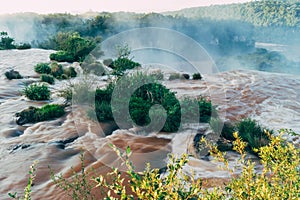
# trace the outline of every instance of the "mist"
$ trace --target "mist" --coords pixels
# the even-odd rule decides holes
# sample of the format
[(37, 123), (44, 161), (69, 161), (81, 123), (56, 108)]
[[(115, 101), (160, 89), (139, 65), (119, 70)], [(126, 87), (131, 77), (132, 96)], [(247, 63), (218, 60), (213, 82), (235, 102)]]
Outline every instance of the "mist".
[[(19, 43), (29, 42), (33, 47), (38, 48), (52, 49), (51, 43), (50, 39), (54, 37), (58, 32), (77, 32), (84, 37), (102, 37), (102, 42), (122, 32), (139, 28), (154, 27), (173, 30), (197, 42), (214, 62), (219, 71), (225, 71), (239, 69), (246, 69), (282, 73), (300, 74), (300, 63), (299, 48), (296, 44), (299, 39), (299, 29), (285, 26), (275, 26), (261, 27), (242, 19), (239, 13), (234, 13), (235, 8), (244, 4), (239, 4), (235, 5), (230, 5), (225, 8), (218, 6), (207, 7), (210, 13), (206, 13), (204, 8), (199, 9), (205, 18), (195, 17), (194, 11), (190, 9), (176, 12), (140, 14), (123, 12), (110, 13), (104, 12), (103, 13), (91, 12), (79, 15), (63, 14), (53, 14), (41, 15), (33, 13), (23, 13), (0, 16), (0, 31), (5, 31)], [(172, 55), (166, 51), (153, 51), (143, 52), (139, 51), (133, 47), (132, 51), (134, 59), (141, 63), (147, 64), (152, 63), (173, 63), (173, 65), (179, 65), (184, 62), (176, 60), (180, 57)], [(154, 41), (158, 39), (160, 44), (174, 50), (183, 47), (180, 51), (188, 55), (194, 55), (193, 48), (187, 47), (184, 41), (168, 38), (173, 36), (149, 34), (146, 38), (139, 38), (138, 41), (145, 40)], [(223, 12), (231, 9), (234, 15), (229, 14), (217, 19), (211, 18), (221, 9)], [(187, 72), (192, 71), (188, 64), (182, 64), (183, 66), (176, 66), (175, 69), (180, 69)], [(164, 41), (163, 37), (169, 39)]]

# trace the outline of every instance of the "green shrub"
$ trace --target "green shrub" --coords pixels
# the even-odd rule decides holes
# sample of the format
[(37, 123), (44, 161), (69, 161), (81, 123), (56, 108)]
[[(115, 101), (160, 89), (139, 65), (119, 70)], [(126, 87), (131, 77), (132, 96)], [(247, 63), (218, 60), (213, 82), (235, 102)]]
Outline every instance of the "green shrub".
[(66, 105), (71, 104), (73, 95), (73, 85), (72, 85), (68, 87), (60, 90), (58, 92), (58, 96), (64, 98), (64, 102)]
[[(57, 63), (58, 62), (52, 62), (50, 65), (46, 63), (40, 63), (35, 66), (35, 70), (37, 73), (44, 74), (49, 74), (49, 76), (53, 75), (52, 76), (58, 79), (66, 79), (74, 77), (76, 77), (77, 74), (74, 68), (75, 67), (69, 67), (65, 69), (64, 70), (62, 65)], [(45, 79), (45, 83), (46, 81), (47, 83), (46, 78), (48, 81), (49, 77), (44, 77)], [(54, 81), (51, 83), (49, 82), (51, 85)]]
[(199, 73), (194, 73), (192, 76), (193, 80), (201, 80), (202, 78), (201, 74)]
[(133, 61), (131, 59), (124, 57), (120, 57), (113, 61), (114, 62), (110, 65), (112, 65), (114, 70), (112, 73), (112, 74), (117, 75), (123, 75), (125, 71), (131, 69), (141, 66), (141, 64)]
[(96, 42), (90, 39), (81, 37), (78, 32), (70, 32), (62, 33), (64, 32), (60, 32), (52, 39), (55, 44), (55, 49), (59, 51), (50, 55), (50, 59), (53, 60), (60, 62), (68, 62), (83, 61), (88, 54), (96, 47)]
[[(130, 116), (123, 116), (123, 122), (126, 124), (130, 124), (131, 120), (136, 124), (142, 126), (148, 125), (150, 123), (149, 110), (153, 105), (157, 104), (162, 105), (165, 109), (168, 115), (164, 126), (162, 131), (170, 132), (177, 131), (180, 125), (180, 105), (176, 97), (174, 92), (172, 92), (164, 86), (157, 83), (154, 77), (150, 75), (146, 75), (139, 73), (137, 73), (130, 76), (126, 76), (122, 81), (122, 83), (118, 82), (110, 84), (109, 86), (104, 89), (97, 89), (95, 97), (95, 109), (97, 117), (99, 121), (108, 121), (113, 119), (112, 113), (111, 102), (112, 93), (116, 84), (118, 84), (120, 91), (130, 90), (130, 87), (133, 87), (138, 84), (147, 80), (152, 84), (146, 84), (136, 90), (135, 91), (130, 98), (129, 105), (129, 112)], [(123, 98), (123, 94), (116, 94), (116, 98), (113, 100), (117, 101), (119, 108), (112, 108), (115, 110), (115, 114), (122, 115), (128, 108), (128, 99)]]
[(25, 96), (31, 100), (49, 100), (50, 98), (50, 91), (47, 85), (43, 84), (38, 84), (34, 83), (24, 88), (23, 92), (25, 95)]
[(54, 84), (55, 81), (53, 76), (48, 74), (42, 74), (40, 78), (42, 82), (46, 82), (50, 84)]
[(102, 122), (114, 120), (111, 107), (111, 99), (113, 90), (115, 85), (112, 83), (110, 83), (106, 88), (102, 89), (96, 89), (95, 94), (95, 110), (98, 121)]
[(64, 107), (65, 106), (54, 104), (47, 104), (36, 111), (35, 116), (35, 121), (40, 122), (38, 121), (43, 121), (57, 118), (63, 116), (65, 114)]
[(51, 69), (49, 65), (50, 64), (44, 63), (40, 63), (36, 65), (35, 66), (34, 68), (35, 72), (42, 74), (49, 74), (51, 73)]
[[(212, 105), (211, 101), (208, 100), (202, 97), (198, 97), (200, 98), (184, 98), (181, 102), (181, 111), (184, 117), (185, 122), (192, 122), (197, 123), (199, 122), (204, 123), (208, 123), (212, 115), (216, 117), (217, 115), (215, 107), (213, 106)], [(197, 119), (198, 117), (198, 121)]]
[[(111, 106), (110, 102), (104, 101), (98, 102), (100, 101), (96, 101), (95, 104), (95, 110), (96, 116), (98, 120), (98, 121), (103, 122), (110, 121), (114, 120), (111, 108)], [(88, 115), (92, 120), (93, 118), (90, 112), (90, 115)]]
[(51, 65), (51, 73), (54, 77), (58, 79), (62, 79), (61, 75), (62, 76), (64, 72), (63, 67), (62, 65), (57, 63), (58, 62), (52, 62)]
[(233, 135), (233, 132), (234, 134), (236, 128), (235, 127), (235, 126), (228, 122), (225, 122), (223, 126), (222, 133), (221, 131), (221, 136), (226, 139), (229, 140), (233, 141), (235, 139)]
[(248, 148), (250, 148), (250, 150), (257, 149), (264, 146), (268, 145), (270, 141), (270, 139), (266, 133), (265, 134), (265, 130), (269, 132), (271, 135), (273, 132), (273, 131), (262, 128), (255, 120), (249, 119), (244, 119), (236, 125), (237, 129), (238, 132), (241, 138), (248, 143)]
[[(181, 106), (174, 93), (164, 86), (158, 83), (156, 77), (152, 75), (148, 75), (140, 73), (136, 73), (129, 76), (123, 77), (121, 82), (116, 82), (112, 83), (107, 87), (103, 89), (97, 89), (95, 96), (95, 108), (97, 119), (100, 121), (108, 121), (113, 120), (113, 113), (122, 117), (124, 124), (131, 124), (131, 121), (140, 126), (146, 126), (151, 122), (149, 114), (150, 108), (155, 105), (160, 105), (165, 109), (167, 116), (166, 121), (161, 131), (170, 132), (176, 132), (179, 128), (181, 123), (181, 117), (182, 115), (186, 117), (185, 122), (208, 122), (210, 118), (215, 110), (210, 101), (203, 98), (195, 99), (185, 99), (182, 103), (183, 110), (182, 111)], [(129, 102), (129, 116), (122, 115), (128, 110), (128, 99), (124, 98), (124, 91), (130, 91), (130, 88), (140, 84), (141, 83), (151, 83), (149, 84), (145, 84), (135, 90), (131, 96)], [(112, 93), (117, 84), (120, 94), (115, 93), (115, 101), (119, 107), (117, 108), (113, 108), (114, 112), (112, 111), (111, 104)], [(154, 113), (157, 121), (160, 118), (156, 115), (163, 113)]]
[[(164, 126), (161, 131), (169, 132), (173, 132), (177, 131), (179, 127), (181, 122), (180, 105), (178, 100), (177, 100), (174, 92), (172, 92), (163, 85), (156, 83), (151, 84), (147, 84), (137, 89), (131, 97), (129, 105), (129, 111), (133, 121), (138, 125), (143, 126), (148, 125), (150, 122), (149, 112), (150, 108), (156, 104), (163, 106), (167, 114), (167, 118)], [(155, 120), (159, 120), (157, 117)]]
[[(92, 86), (86, 82), (79, 83), (61, 91), (60, 96), (66, 99), (66, 103), (70, 103), (71, 100), (76, 103), (95, 103), (91, 106), (94, 110), (95, 114), (90, 110), (88, 112), (88, 116), (94, 120), (96, 115), (98, 121), (102, 122), (115, 120), (114, 117), (122, 117), (122, 123), (129, 126), (129, 128), (134, 124), (141, 126), (145, 126), (150, 125), (152, 113), (156, 122), (165, 114), (167, 114), (165, 123), (161, 131), (170, 132), (174, 132), (178, 130), (181, 124), (186, 122), (191, 123), (203, 122), (207, 123), (212, 115), (216, 116), (216, 110), (209, 100), (201, 97), (196, 99), (185, 99), (181, 102), (178, 101), (174, 93), (158, 82), (156, 74), (145, 74), (137, 72), (111, 82), (104, 88), (97, 88), (94, 94), (91, 90)], [(155, 105), (161, 105), (164, 109), (161, 114), (158, 110), (153, 111)], [(114, 102), (118, 107), (112, 107), (111, 103), (113, 91), (115, 96)], [(125, 92), (134, 90), (130, 97), (126, 97)], [(134, 88), (138, 85), (142, 85), (140, 88)], [(129, 115), (123, 115), (129, 111)], [(115, 89), (117, 85), (118, 90)], [(182, 116), (184, 116), (182, 121)]]
[(16, 71), (12, 69), (12, 70), (5, 72), (5, 74), (6, 78), (10, 80), (15, 79), (22, 79), (23, 78), (18, 71)]
[(254, 151), (252, 150), (268, 145), (270, 141), (270, 140), (269, 136), (264, 132), (266, 131), (272, 135), (274, 131), (263, 128), (254, 120), (250, 119), (246, 119), (242, 120), (234, 125), (228, 122), (224, 122), (218, 118), (212, 118), (209, 123), (211, 128), (214, 132), (219, 134), (220, 132), (221, 137), (222, 137), (228, 140), (233, 141), (235, 140), (234, 133), (237, 131), (242, 139), (248, 143), (247, 148), (247, 150), (249, 150), (253, 153)]
[(207, 98), (201, 97), (197, 99), (199, 108), (199, 113), (200, 117), (199, 121), (204, 123), (208, 123), (212, 115), (213, 116), (217, 116), (217, 113), (215, 107), (213, 106), (211, 101), (206, 99)]
[(59, 62), (74, 62), (75, 60), (74, 56), (70, 53), (66, 51), (61, 51), (61, 50), (55, 53), (51, 53), (50, 56), (50, 60), (56, 61)]
[(14, 43), (14, 39), (10, 37), (9, 37), (7, 32), (0, 32), (0, 50), (13, 49), (15, 49), (16, 48), (14, 44), (12, 43)]
[(20, 50), (31, 49), (31, 45), (28, 43), (20, 43), (22, 44), (17, 44), (16, 47), (16, 49)]
[(56, 104), (47, 104), (40, 108), (38, 108), (30, 106), (29, 108), (25, 109), (18, 113), (16, 113), (16, 117), (18, 117), (17, 121), (17, 124), (22, 125), (28, 123), (34, 123), (38, 122), (43, 121), (54, 119), (62, 116), (65, 114), (64, 107), (64, 106)]

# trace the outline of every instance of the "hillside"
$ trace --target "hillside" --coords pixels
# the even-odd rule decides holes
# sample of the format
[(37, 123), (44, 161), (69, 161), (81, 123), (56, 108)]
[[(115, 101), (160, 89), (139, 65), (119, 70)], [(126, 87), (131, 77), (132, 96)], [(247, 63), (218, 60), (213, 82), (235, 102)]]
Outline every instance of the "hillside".
[(180, 16), (193, 19), (208, 18), (216, 20), (239, 20), (250, 23), (256, 26), (277, 26), (300, 27), (300, 2), (296, 1), (290, 1), (270, 0), (268, 1), (257, 1), (241, 4), (220, 5), (216, 5), (207, 7), (201, 7), (189, 8), (178, 11), (172, 12), (167, 12), (164, 14), (175, 16)]

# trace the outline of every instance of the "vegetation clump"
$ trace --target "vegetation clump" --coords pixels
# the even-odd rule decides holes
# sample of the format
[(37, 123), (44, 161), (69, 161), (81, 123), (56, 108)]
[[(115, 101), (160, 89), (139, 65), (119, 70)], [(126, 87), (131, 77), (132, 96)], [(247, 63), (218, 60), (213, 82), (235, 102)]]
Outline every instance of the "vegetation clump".
[(201, 80), (202, 78), (201, 74), (199, 73), (195, 73), (192, 75), (192, 79), (195, 80)]
[(257, 123), (257, 121), (250, 119), (244, 119), (235, 126), (237, 126), (237, 130), (241, 138), (248, 143), (248, 148), (250, 148), (252, 150), (257, 149), (264, 146), (268, 145), (270, 141), (269, 137), (266, 133), (266, 130), (269, 134), (273, 134), (273, 131), (262, 127)]
[(12, 69), (12, 70), (5, 72), (5, 75), (8, 80), (17, 79), (22, 79), (23, 78), (18, 71), (16, 71)]
[[(226, 122), (225, 123), (221, 120), (218, 118), (212, 118), (209, 123), (210, 123), (210, 126), (214, 132), (220, 134), (221, 137), (227, 140), (233, 141), (235, 140), (234, 133), (238, 132), (240, 137), (244, 140), (243, 141), (247, 142), (247, 146), (246, 150), (251, 151), (249, 152), (255, 153), (255, 151), (254, 150), (264, 146), (268, 145), (270, 141), (270, 139), (268, 135), (269, 134), (273, 134), (273, 130), (270, 130), (259, 125), (258, 122), (249, 118), (245, 119), (242, 120), (233, 125), (233, 124)], [(225, 144), (220, 143), (221, 146)], [(227, 150), (231, 150), (233, 149), (229, 149)], [(268, 134), (266, 134), (267, 131)]]
[(114, 69), (112, 73), (114, 75), (123, 75), (125, 71), (129, 69), (133, 69), (137, 67), (141, 66), (141, 64), (136, 62), (132, 61), (133, 60), (125, 57), (119, 57), (111, 63), (113, 69)]
[(62, 75), (64, 74), (63, 67), (62, 65), (57, 63), (58, 62), (52, 62), (50, 66), (51, 70), (51, 76), (52, 74), (55, 78), (60, 79), (62, 79)]
[(7, 32), (3, 31), (1, 32), (0, 33), (0, 50), (19, 49), (18, 50), (30, 49), (31, 47), (32, 46), (28, 43), (25, 43), (15, 44), (15, 39), (9, 36)]
[[(166, 121), (161, 131), (170, 132), (176, 132), (179, 128), (181, 121), (181, 115), (192, 117), (195, 111), (200, 117), (198, 122), (208, 122), (214, 110), (211, 102), (203, 98), (201, 98), (194, 100), (185, 100), (183, 104), (184, 110), (181, 109), (181, 105), (174, 93), (164, 86), (158, 83), (155, 75), (148, 75), (140, 73), (136, 73), (129, 76), (124, 77), (118, 82), (113, 82), (105, 88), (96, 90), (95, 97), (95, 110), (98, 121), (109, 121), (114, 120), (113, 113), (117, 115), (122, 115), (124, 124), (125, 123), (130, 123), (131, 119), (136, 125), (145, 126), (151, 122), (149, 110), (155, 105), (160, 105), (165, 109), (167, 116)], [(130, 90), (130, 88), (142, 83), (147, 83), (134, 90), (133, 94), (127, 100), (122, 92)], [(112, 93), (117, 86), (120, 94), (115, 93), (115, 97), (114, 99), (119, 107), (117, 108), (111, 108)], [(158, 120), (161, 117), (162, 113), (154, 113), (155, 117), (154, 119)], [(129, 116), (125, 116), (121, 113), (127, 113), (128, 105), (129, 107)], [(196, 105), (196, 107), (192, 107), (192, 105)], [(129, 99), (129, 106), (128, 104)]]
[(55, 81), (53, 76), (48, 74), (42, 74), (40, 78), (42, 82), (46, 82), (50, 84), (54, 84)]
[(15, 49), (16, 48), (14, 44), (13, 45), (14, 39), (10, 37), (9, 37), (7, 32), (2, 32), (4, 31), (0, 32), (0, 50), (13, 49)]
[(31, 44), (27, 43), (21, 43), (16, 45), (16, 49), (20, 50), (31, 49)]
[(133, 61), (132, 58), (129, 57), (131, 53), (131, 49), (129, 48), (127, 44), (123, 46), (119, 46), (115, 47), (117, 48), (118, 57), (110, 63), (109, 64), (110, 60), (105, 60), (105, 62), (108, 66), (112, 68), (113, 70), (112, 74), (115, 75), (122, 76), (126, 70), (133, 69), (137, 67), (141, 66), (141, 64)]
[(45, 63), (38, 63), (34, 68), (35, 72), (42, 74), (50, 74), (51, 72), (51, 66), (50, 68), (49, 64)]
[(49, 100), (50, 98), (50, 91), (47, 85), (43, 84), (40, 84), (34, 83), (27, 86), (25, 87), (23, 91), (24, 95), (31, 100)]
[(50, 54), (50, 60), (56, 61), (59, 62), (74, 62), (74, 58), (73, 57), (69, 52), (63, 51), (59, 50), (61, 51), (58, 51), (55, 53)]
[(62, 116), (65, 114), (64, 107), (63, 105), (53, 104), (47, 104), (40, 108), (38, 108), (30, 106), (29, 108), (25, 109), (18, 113), (16, 113), (17, 121), (15, 122), (19, 125), (23, 125), (27, 123), (34, 123), (49, 120), (57, 118)]
[[(76, 72), (74, 67), (63, 68), (63, 66), (62, 65), (57, 63), (58, 62), (52, 62), (51, 64), (45, 63), (38, 63), (34, 68), (37, 73), (44, 74), (42, 78), (44, 79), (44, 81), (49, 83), (52, 84), (54, 83), (54, 79), (53, 82), (50, 77), (58, 79), (65, 79), (72, 78), (77, 76), (77, 72)], [(46, 81), (49, 80), (50, 82)], [(44, 76), (47, 75), (49, 76)]]
[(56, 36), (51, 39), (52, 42), (55, 50), (59, 51), (50, 55), (50, 59), (53, 60), (60, 62), (76, 62), (83, 61), (88, 54), (96, 47), (96, 42), (93, 40), (81, 37), (79, 33), (77, 32), (58, 32)]

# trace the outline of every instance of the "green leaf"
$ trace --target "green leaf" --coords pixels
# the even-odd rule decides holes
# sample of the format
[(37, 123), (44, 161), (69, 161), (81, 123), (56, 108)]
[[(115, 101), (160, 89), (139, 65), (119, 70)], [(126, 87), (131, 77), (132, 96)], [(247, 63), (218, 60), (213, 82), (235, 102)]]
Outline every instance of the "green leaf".
[(129, 155), (131, 154), (131, 150), (129, 146), (127, 146), (126, 150), (126, 154)]
[(13, 193), (15, 194), (9, 193), (8, 192), (9, 197), (13, 198), (17, 198), (17, 192)]

